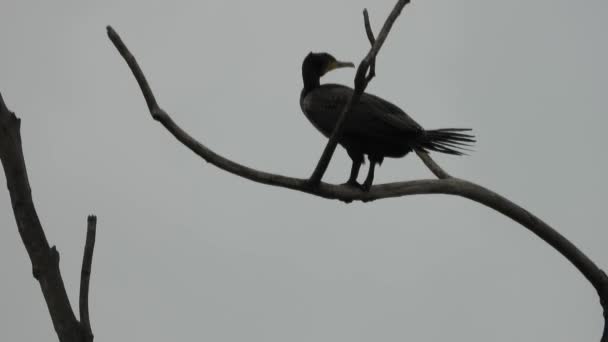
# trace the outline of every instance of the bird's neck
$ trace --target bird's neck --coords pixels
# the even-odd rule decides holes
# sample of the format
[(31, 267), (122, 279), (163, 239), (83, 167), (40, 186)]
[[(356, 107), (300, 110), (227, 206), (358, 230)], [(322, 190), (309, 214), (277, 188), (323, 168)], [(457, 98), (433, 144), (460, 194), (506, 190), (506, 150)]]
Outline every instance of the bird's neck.
[(302, 73), (303, 80), (304, 86), (304, 94), (305, 94), (319, 87), (320, 85), (320, 76), (314, 73), (307, 70), (306, 66), (303, 66)]

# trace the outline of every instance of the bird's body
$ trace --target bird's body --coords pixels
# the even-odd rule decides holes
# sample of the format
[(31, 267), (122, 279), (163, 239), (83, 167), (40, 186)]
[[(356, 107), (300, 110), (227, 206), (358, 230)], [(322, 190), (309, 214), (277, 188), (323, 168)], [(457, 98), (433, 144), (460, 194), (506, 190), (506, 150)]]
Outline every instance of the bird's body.
[[(402, 157), (411, 151), (416, 139), (425, 133), (422, 127), (396, 106), (373, 95), (364, 93), (357, 104), (353, 106), (345, 124), (343, 134), (339, 142), (346, 150), (368, 155), (380, 160), (384, 157)], [(303, 111), (312, 124), (326, 137), (330, 136), (343, 109), (353, 92), (352, 88), (336, 84), (325, 84), (301, 96), (300, 104)], [(376, 116), (372, 113), (381, 113)]]
[[(426, 130), (397, 106), (374, 95), (363, 93), (358, 102), (353, 105), (344, 125), (344, 130), (339, 142), (347, 151), (353, 162), (350, 177), (347, 184), (358, 185), (356, 179), (365, 154), (371, 163), (367, 179), (363, 185), (363, 190), (369, 190), (373, 181), (375, 164), (380, 164), (385, 157), (400, 158), (415, 149), (426, 151), (431, 150), (456, 155), (462, 155), (462, 147), (474, 142), (473, 137), (462, 132), (470, 129), (454, 129)], [(330, 136), (345, 106), (354, 92), (352, 88), (336, 84), (320, 84), (320, 77), (328, 71), (339, 67), (352, 66), (352, 63), (337, 62), (330, 54), (311, 54), (305, 58), (302, 69), (304, 85), (300, 98), (301, 109), (312, 124), (326, 137)]]

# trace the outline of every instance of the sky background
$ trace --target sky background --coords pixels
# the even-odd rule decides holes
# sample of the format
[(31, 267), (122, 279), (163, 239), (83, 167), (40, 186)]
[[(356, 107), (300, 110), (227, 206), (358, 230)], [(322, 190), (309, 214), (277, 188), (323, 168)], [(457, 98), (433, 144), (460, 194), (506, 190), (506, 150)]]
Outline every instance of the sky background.
[[(98, 214), (98, 233), (93, 264), (90, 311), (96, 341), (172, 341), (195, 340), (220, 342), (457, 341), (599, 341), (602, 325), (600, 303), (592, 287), (568, 261), (531, 233), (508, 218), (469, 200), (441, 195), (416, 196), (347, 205), (280, 188), (253, 183), (217, 169), (194, 155), (151, 119), (133, 76), (106, 36), (105, 25), (112, 24), (139, 61), (162, 107), (189, 133), (220, 154), (254, 168), (297, 177), (309, 177), (326, 142), (300, 112), (301, 61), (309, 51), (327, 51), (344, 60), (360, 61), (368, 49), (361, 12), (367, 6), (376, 33), (396, 1), (373, 0), (241, 1), (2, 1), (0, 15), (0, 90), (9, 108), (22, 118), (23, 145), (35, 203), (48, 238), (61, 252), (61, 269), (73, 307), (77, 307), (78, 286), (87, 214)], [(563, 0), (415, 0), (402, 12), (378, 58), (377, 75), (367, 90), (396, 103), (426, 128), (472, 127), (479, 140), (470, 157), (434, 156), (449, 173), (486, 186), (525, 207), (561, 232), (601, 267), (608, 268), (606, 214), (608, 159), (605, 149), (606, 118), (608, 3), (604, 0), (567, 1)], [(0, 338), (7, 341), (52, 340), (56, 338), (38, 283), (31, 277), (31, 264), (17, 231), (7, 189), (0, 187)], [(376, 183), (432, 177), (415, 155), (400, 159), (387, 159), (376, 174)], [(339, 147), (324, 180), (340, 184), (347, 179), (351, 161)], [(352, 85), (353, 69), (333, 72), (323, 80)]]

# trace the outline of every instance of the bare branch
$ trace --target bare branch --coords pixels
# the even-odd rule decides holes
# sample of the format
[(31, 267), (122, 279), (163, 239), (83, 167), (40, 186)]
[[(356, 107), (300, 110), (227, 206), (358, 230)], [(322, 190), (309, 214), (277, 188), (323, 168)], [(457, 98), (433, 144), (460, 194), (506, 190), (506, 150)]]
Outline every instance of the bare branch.
[[(432, 159), (428, 153), (422, 150), (415, 149), (415, 151), (418, 156), (437, 178), (442, 179), (451, 178), (451, 176), (445, 171)], [(364, 9), (363, 13), (364, 19), (364, 23), (366, 34), (371, 45), (374, 45), (376, 40), (372, 29), (367, 9)], [(375, 67), (376, 61), (375, 56), (371, 62), (368, 74), (366, 77), (366, 83), (370, 82), (372, 78), (376, 76), (375, 71)]]
[(137, 62), (133, 55), (129, 51), (116, 32), (109, 26), (107, 26), (107, 33), (108, 35), (131, 69), (141, 89), (147, 105), (149, 110), (154, 118), (155, 114), (155, 110), (159, 109), (158, 105), (146, 79)]
[(334, 129), (315, 169), (309, 180), (311, 185), (316, 186), (321, 180), (337, 147), (338, 141), (342, 134), (347, 116), (353, 105), (357, 103), (365, 90), (371, 78), (367, 79), (366, 74), (370, 66), (374, 61), (379, 51), (387, 37), (394, 23), (400, 14), (402, 10), (410, 1), (403, 0), (399, 0), (386, 20), (378, 36), (367, 55), (361, 62), (358, 67), (354, 81), (355, 85), (353, 94), (342, 111)]
[(371, 27), (368, 10), (364, 8), (363, 12), (364, 20), (364, 25), (366, 32), (366, 34), (371, 45), (373, 46), (375, 42), (375, 36)]
[[(446, 172), (432, 159), (428, 153), (422, 150), (415, 149), (415, 151), (418, 156), (437, 178), (442, 179), (451, 178), (451, 176)], [(367, 37), (373, 48), (376, 40), (372, 29), (367, 9), (364, 9), (363, 13), (364, 19), (364, 25)], [(365, 80), (368, 84), (374, 76), (375, 78), (375, 68), (376, 60), (374, 57), (371, 62), (368, 74)]]
[(50, 247), (36, 212), (32, 198), (22, 147), (20, 132), (20, 120), (13, 112), (9, 111), (0, 94), (0, 159), (4, 169), (13, 210), (19, 233), (32, 263), (33, 275), (38, 281), (45, 299), (54, 327), (60, 341), (64, 342), (81, 341), (81, 335), (82, 331), (71, 307), (59, 269), (59, 253), (55, 247)]
[(445, 179), (452, 178), (452, 176), (450, 175), (445, 171), (432, 159), (428, 153), (422, 150), (416, 149), (414, 151), (427, 167), (437, 178), (441, 179)]
[[(428, 153), (422, 150), (415, 149), (415, 151), (418, 156), (437, 178), (442, 179), (451, 178), (451, 176), (445, 171), (432, 159)], [(366, 34), (371, 45), (373, 46), (375, 42), (375, 37), (371, 25), (367, 9), (364, 9), (363, 13), (364, 19), (364, 23)], [(366, 77), (366, 82), (369, 83), (374, 76), (375, 78), (375, 65), (377, 59), (373, 58), (370, 66), (368, 74)]]
[[(366, 34), (371, 45), (373, 46), (375, 42), (375, 37), (372, 30), (368, 12), (365, 8), (363, 12), (364, 20), (364, 25), (366, 32)], [(371, 62), (369, 70), (365, 80), (367, 84), (368, 83), (376, 76), (375, 69), (376, 62), (376, 58), (374, 57)]]
[[(579, 251), (574, 251), (573, 246), (546, 224), (522, 208), (502, 197), (482, 187), (460, 179), (442, 176), (440, 180), (420, 180), (382, 184), (373, 186), (368, 193), (348, 186), (323, 183), (317, 188), (310, 188), (307, 184), (307, 180), (295, 178), (259, 171), (234, 162), (212, 151), (186, 133), (166, 113), (159, 120), (177, 139), (206, 161), (230, 173), (261, 183), (300, 191), (329, 199), (335, 199), (345, 201), (370, 201), (378, 199), (420, 194), (445, 194), (461, 196), (483, 204), (492, 208), (523, 224), (545, 240), (556, 246), (564, 246), (564, 254), (576, 265), (580, 265), (584, 269), (584, 265), (590, 263)], [(598, 275), (592, 276), (599, 269), (592, 267), (586, 267), (587, 271), (580, 270), (591, 279), (599, 279)], [(110, 27), (108, 31), (113, 33), (109, 38), (115, 41), (116, 34)], [(116, 45), (117, 49), (126, 48), (125, 44)], [(138, 69), (132, 69), (133, 74), (142, 71)], [(141, 90), (145, 93), (149, 86)], [(445, 174), (445, 170), (436, 172), (441, 173)]]
[(80, 320), (85, 336), (87, 342), (93, 341), (93, 335), (89, 315), (89, 287), (93, 255), (96, 235), (96, 228), (97, 218), (93, 215), (89, 215), (87, 221), (87, 231), (81, 273), (79, 302)]
[[(576, 267), (591, 283), (599, 294), (605, 314), (608, 323), (608, 280), (604, 273), (594, 263), (569, 241), (559, 233), (533, 214), (505, 198), (479, 185), (460, 179), (451, 177), (425, 153), (416, 151), (425, 164), (439, 179), (435, 180), (420, 180), (374, 185), (367, 193), (349, 186), (328, 184), (320, 181), (317, 186), (311, 186), (310, 180), (289, 177), (256, 170), (234, 162), (214, 152), (192, 137), (174, 122), (169, 115), (154, 102), (154, 106), (147, 100), (154, 97), (140, 69), (125, 45), (114, 30), (108, 26), (108, 36), (126, 61), (139, 84), (149, 106), (150, 113), (154, 119), (158, 121), (179, 141), (200, 157), (219, 168), (236, 175), (259, 183), (296, 190), (325, 198), (351, 202), (357, 200), (365, 202), (385, 198), (424, 194), (442, 194), (458, 196), (472, 200), (497, 211), (519, 223), (553, 247)], [(394, 10), (369, 54), (359, 67), (356, 84), (363, 84), (364, 80), (361, 65), (368, 65), (371, 60), (370, 56), (375, 56), (385, 38), (392, 23), (399, 13)], [(601, 342), (608, 342), (608, 331), (606, 327)], [(346, 108), (350, 108), (357, 99), (353, 95)], [(407, 1), (398, 3), (404, 5)], [(341, 117), (342, 121), (346, 110)]]

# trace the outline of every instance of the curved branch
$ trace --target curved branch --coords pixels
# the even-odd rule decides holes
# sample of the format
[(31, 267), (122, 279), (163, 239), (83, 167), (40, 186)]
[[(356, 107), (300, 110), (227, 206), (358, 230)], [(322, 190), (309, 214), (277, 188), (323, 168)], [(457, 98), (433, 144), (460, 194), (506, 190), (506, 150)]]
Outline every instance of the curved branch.
[[(233, 174), (259, 183), (291, 189), (330, 199), (336, 199), (346, 202), (357, 201), (367, 201), (411, 195), (430, 194), (441, 194), (458, 196), (472, 200), (497, 211), (519, 223), (553, 247), (576, 267), (594, 287), (600, 296), (606, 322), (608, 322), (608, 279), (605, 273), (575, 246), (558, 232), (530, 212), (496, 193), (472, 182), (452, 177), (438, 165), (425, 153), (417, 153), (423, 161), (440, 180), (418, 180), (375, 185), (367, 192), (343, 185), (336, 185), (320, 182), (316, 185), (305, 179), (294, 178), (256, 170), (230, 160), (214, 152), (192, 137), (174, 122), (168, 113), (159, 107), (145, 78), (135, 59), (117, 33), (108, 25), (107, 30), (108, 36), (127, 63), (138, 83), (147, 103), (151, 116), (158, 121), (179, 141), (200, 157), (219, 168)], [(608, 342), (608, 324), (606, 324), (601, 342)]]

